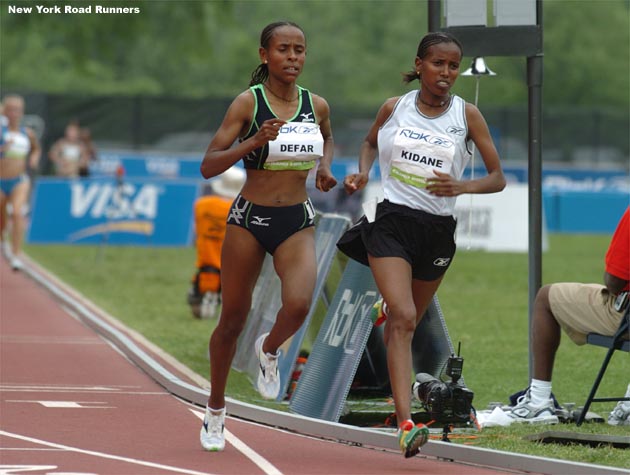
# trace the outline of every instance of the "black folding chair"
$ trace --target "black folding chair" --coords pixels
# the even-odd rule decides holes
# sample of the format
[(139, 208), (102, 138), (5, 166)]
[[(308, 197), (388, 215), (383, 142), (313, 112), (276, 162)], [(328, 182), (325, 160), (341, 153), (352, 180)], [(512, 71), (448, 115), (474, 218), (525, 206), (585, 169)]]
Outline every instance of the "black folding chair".
[(626, 309), (619, 326), (614, 335), (610, 336), (606, 336), (594, 333), (587, 334), (587, 344), (604, 347), (608, 349), (601, 367), (579, 417), (577, 421), (577, 427), (582, 424), (592, 402), (630, 401), (630, 397), (608, 397), (596, 398), (595, 395), (614, 352), (618, 350), (626, 352), (630, 352), (630, 304)]

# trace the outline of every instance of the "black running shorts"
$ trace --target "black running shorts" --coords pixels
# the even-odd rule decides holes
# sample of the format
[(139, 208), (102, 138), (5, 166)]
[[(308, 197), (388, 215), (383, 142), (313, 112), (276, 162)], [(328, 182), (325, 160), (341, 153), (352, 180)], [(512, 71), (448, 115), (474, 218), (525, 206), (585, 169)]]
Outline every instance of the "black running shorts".
[(404, 259), (412, 266), (412, 279), (431, 281), (443, 275), (451, 264), (456, 248), (455, 240), (456, 220), (451, 216), (441, 216), (414, 209), (385, 200), (378, 204), (375, 221), (370, 223), (363, 217), (340, 238), (336, 246), (348, 256), (368, 266), (368, 254), (374, 257), (399, 257)]
[(239, 226), (249, 230), (268, 253), (272, 255), (278, 246), (292, 235), (303, 229), (314, 226), (315, 211), (310, 200), (295, 205), (279, 207), (260, 206), (248, 201), (239, 194), (234, 201), (227, 219), (227, 223)]

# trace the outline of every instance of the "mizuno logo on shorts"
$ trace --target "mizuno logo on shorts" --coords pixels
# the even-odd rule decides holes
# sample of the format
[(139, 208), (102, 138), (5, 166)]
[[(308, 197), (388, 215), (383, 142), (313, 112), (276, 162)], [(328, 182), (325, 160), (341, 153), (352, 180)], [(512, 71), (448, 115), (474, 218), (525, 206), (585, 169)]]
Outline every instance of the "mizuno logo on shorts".
[(451, 259), (449, 258), (438, 258), (434, 260), (433, 264), (436, 266), (444, 267), (449, 265), (449, 263)]
[(251, 219), (250, 224), (260, 226), (265, 226), (267, 227), (271, 225), (266, 221), (271, 219), (270, 217), (266, 217), (252, 216), (252, 221)]

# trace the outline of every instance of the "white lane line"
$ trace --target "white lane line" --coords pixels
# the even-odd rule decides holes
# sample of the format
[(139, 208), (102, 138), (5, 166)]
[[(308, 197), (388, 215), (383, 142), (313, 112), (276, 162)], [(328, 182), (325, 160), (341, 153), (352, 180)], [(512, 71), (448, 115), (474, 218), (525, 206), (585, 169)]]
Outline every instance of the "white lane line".
[(115, 409), (115, 406), (109, 406), (107, 402), (95, 402), (73, 401), (58, 401), (36, 400), (6, 400), (7, 403), (21, 403), (38, 404), (44, 407), (53, 409), (57, 408), (64, 409)]
[(208, 472), (201, 472), (146, 461), (99, 452), (87, 450), (60, 444), (50, 442), (0, 430), (0, 436), (4, 436), (60, 449), (64, 450), (103, 458), (108, 459), (121, 461), (133, 464), (156, 468), (162, 470), (169, 470), (173, 472), (191, 475), (214, 475)]
[(57, 465), (0, 465), (0, 475), (14, 475), (20, 473), (35, 471), (48, 471), (57, 469)]
[(27, 384), (5, 383), (0, 385), (0, 391), (15, 390), (60, 391), (64, 390), (67, 391), (98, 391), (100, 392), (105, 391), (118, 392), (124, 389), (128, 391), (141, 388), (141, 386), (115, 386), (95, 385), (97, 386), (89, 385), (65, 385), (43, 384)]
[[(228, 430), (224, 428), (225, 437), (227, 441), (262, 470), (266, 475), (283, 475), (283, 473), (267, 460), (244, 443)], [(204, 413), (193, 409), (189, 410), (203, 421), (204, 417)]]

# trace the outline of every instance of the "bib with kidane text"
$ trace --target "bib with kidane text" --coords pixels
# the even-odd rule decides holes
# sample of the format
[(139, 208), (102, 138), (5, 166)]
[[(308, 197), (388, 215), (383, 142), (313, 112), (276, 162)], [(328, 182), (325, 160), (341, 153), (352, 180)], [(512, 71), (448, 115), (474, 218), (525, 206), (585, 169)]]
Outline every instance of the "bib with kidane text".
[(298, 122), (288, 122), (281, 127), (277, 139), (268, 143), (268, 154), (263, 168), (270, 170), (308, 170), (314, 167), (317, 159), (323, 157), (323, 148), (324, 140), (318, 124)]
[(427, 179), (436, 177), (435, 170), (445, 173), (450, 173), (455, 153), (455, 144), (448, 136), (439, 134), (414, 127), (399, 127), (393, 142), (391, 160), (390, 177), (417, 188), (426, 188)]

